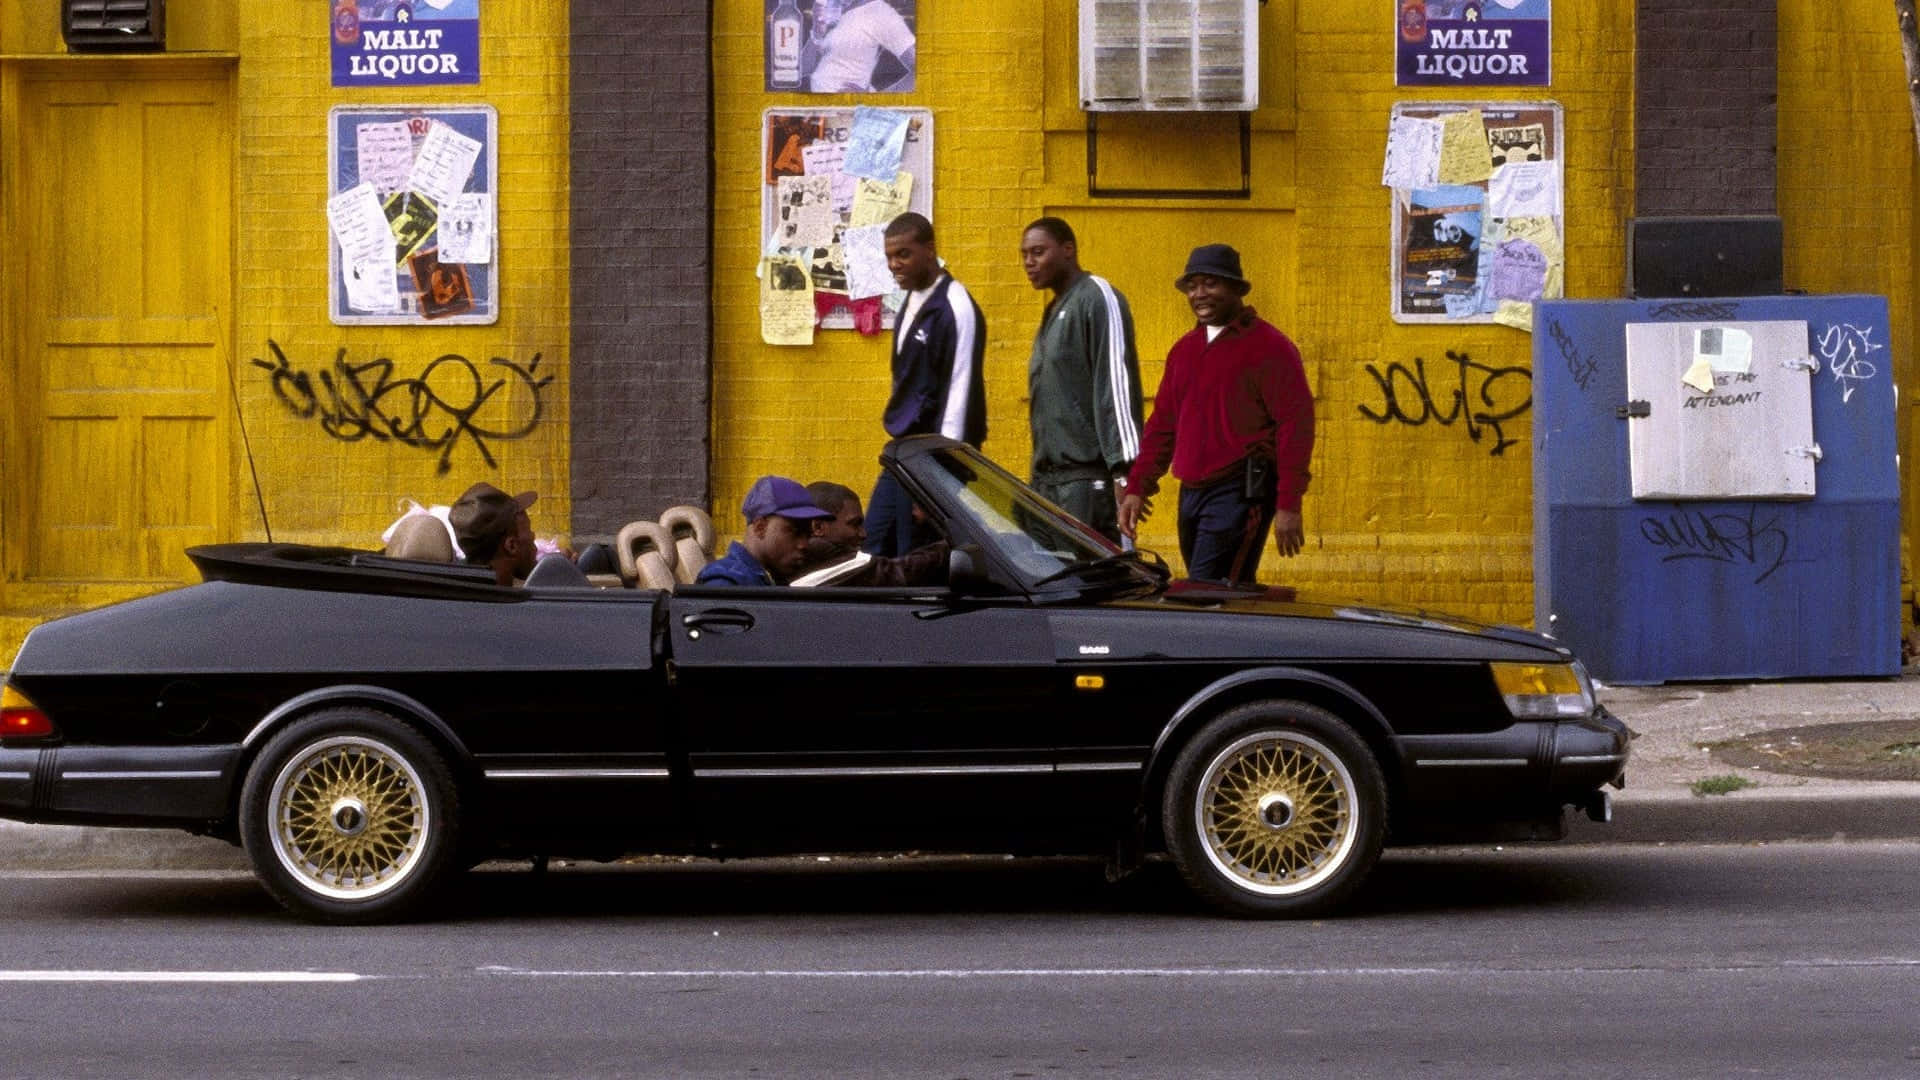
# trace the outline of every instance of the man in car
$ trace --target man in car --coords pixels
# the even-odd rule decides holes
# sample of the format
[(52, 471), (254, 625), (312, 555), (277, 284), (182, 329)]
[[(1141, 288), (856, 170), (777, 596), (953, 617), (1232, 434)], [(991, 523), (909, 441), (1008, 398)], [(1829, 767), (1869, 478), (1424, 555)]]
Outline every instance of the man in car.
[(762, 476), (751, 486), (741, 507), (748, 526), (742, 540), (731, 542), (725, 556), (706, 565), (696, 577), (696, 584), (728, 586), (773, 586), (787, 583), (800, 571), (815, 521), (833, 516), (813, 503), (806, 489), (794, 480), (778, 476)]
[(488, 567), (493, 570), (497, 584), (507, 586), (531, 573), (536, 563), (535, 537), (527, 509), (537, 500), (537, 494), (531, 491), (512, 496), (487, 482), (473, 484), (460, 496), (449, 513), (449, 522), (468, 564)]
[(808, 543), (802, 573), (792, 582), (797, 585), (871, 586), (897, 586), (944, 583), (950, 544), (943, 540), (927, 544), (899, 557), (875, 556), (859, 550), (867, 537), (860, 499), (852, 489), (835, 482), (822, 480), (808, 485), (806, 490), (817, 506), (831, 516), (813, 521), (813, 534)]
[(1181, 486), (1177, 524), (1180, 549), (1191, 579), (1227, 582), (1253, 582), (1270, 524), (1279, 556), (1292, 557), (1304, 547), (1301, 500), (1311, 478), (1308, 469), (1314, 438), (1313, 402), (1298, 349), (1280, 330), (1259, 317), (1244, 300), (1252, 285), (1243, 277), (1239, 252), (1226, 244), (1196, 247), (1175, 286), (1186, 295), (1198, 324), (1172, 347), (1119, 511), (1120, 529), (1132, 537), (1168, 464)]

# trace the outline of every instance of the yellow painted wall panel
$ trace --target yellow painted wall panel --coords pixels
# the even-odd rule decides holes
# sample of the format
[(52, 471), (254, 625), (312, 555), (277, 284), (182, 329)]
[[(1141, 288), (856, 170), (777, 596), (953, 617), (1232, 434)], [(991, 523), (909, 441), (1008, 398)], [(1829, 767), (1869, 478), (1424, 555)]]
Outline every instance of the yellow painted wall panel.
[[(246, 423), (276, 539), (369, 545), (394, 517), (400, 498), (448, 504), (476, 480), (542, 494), (533, 516), (539, 536), (564, 534), (568, 518), (568, 20), (566, 5), (489, 3), (481, 5), (481, 85), (336, 89), (331, 86), (329, 43), (322, 17), (291, 19), (276, 5), (236, 3), (241, 69), (235, 292), (238, 312), (237, 367)], [(334, 105), (481, 105), (497, 108), (499, 322), (489, 326), (335, 326), (328, 320), (328, 112)], [(262, 534), (251, 490), (235, 489), (235, 518), (249, 538)]]

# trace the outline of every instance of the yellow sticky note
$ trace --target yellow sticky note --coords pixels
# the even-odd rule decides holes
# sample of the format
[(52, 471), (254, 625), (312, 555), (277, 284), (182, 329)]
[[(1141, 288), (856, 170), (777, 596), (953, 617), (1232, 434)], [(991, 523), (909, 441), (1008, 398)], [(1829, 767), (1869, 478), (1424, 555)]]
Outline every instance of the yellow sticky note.
[(1533, 330), (1533, 306), (1531, 302), (1506, 299), (1500, 301), (1492, 315), (1493, 322), (1529, 332)]
[(1442, 136), (1438, 179), (1441, 184), (1470, 184), (1489, 180), (1492, 175), (1491, 151), (1481, 111), (1476, 108), (1464, 112), (1450, 113), (1442, 118)]
[(815, 310), (812, 282), (807, 261), (798, 257), (779, 255), (766, 258), (761, 268), (760, 316), (763, 342), (770, 345), (811, 345), (813, 341)]

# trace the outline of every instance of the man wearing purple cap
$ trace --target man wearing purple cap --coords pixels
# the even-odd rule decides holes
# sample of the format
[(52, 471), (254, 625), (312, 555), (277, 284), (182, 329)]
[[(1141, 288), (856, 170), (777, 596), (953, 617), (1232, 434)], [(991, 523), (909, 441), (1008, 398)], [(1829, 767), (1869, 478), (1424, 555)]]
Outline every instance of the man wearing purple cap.
[(487, 566), (493, 570), (497, 584), (508, 586), (531, 573), (536, 563), (535, 537), (527, 509), (537, 500), (536, 492), (525, 492), (513, 497), (485, 481), (468, 488), (454, 504), (449, 514), (449, 522), (468, 564)]
[(742, 503), (742, 512), (748, 524), (743, 540), (732, 542), (725, 556), (706, 565), (697, 576), (696, 585), (743, 586), (771, 586), (784, 584), (796, 574), (804, 562), (814, 520), (833, 517), (817, 506), (803, 486), (785, 477), (763, 476), (753, 484)]
[(1293, 343), (1243, 301), (1252, 286), (1243, 276), (1238, 251), (1223, 243), (1196, 247), (1175, 287), (1184, 293), (1199, 323), (1173, 346), (1119, 509), (1120, 530), (1131, 537), (1147, 511), (1146, 502), (1169, 465), (1181, 485), (1178, 518), (1179, 545), (1190, 579), (1229, 582), (1253, 582), (1269, 524), (1280, 556), (1295, 556), (1305, 544), (1300, 502), (1310, 480), (1308, 466), (1314, 439), (1313, 403), (1299, 353)]

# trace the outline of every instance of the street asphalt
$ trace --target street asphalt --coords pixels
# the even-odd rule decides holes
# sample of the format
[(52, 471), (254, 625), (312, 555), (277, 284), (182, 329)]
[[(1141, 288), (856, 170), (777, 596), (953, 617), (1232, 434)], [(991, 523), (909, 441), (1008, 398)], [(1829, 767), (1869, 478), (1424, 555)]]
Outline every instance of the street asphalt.
[[(1614, 821), (1600, 825), (1569, 810), (1566, 843), (1756, 843), (1794, 841), (1920, 839), (1920, 782), (1835, 780), (1738, 767), (1714, 760), (1704, 745), (1773, 730), (1836, 722), (1909, 721), (1920, 718), (1920, 671), (1892, 679), (1691, 683), (1648, 687), (1602, 687), (1600, 700), (1637, 733), (1624, 789), (1614, 792)], [(219, 840), (168, 830), (105, 829), (0, 822), (0, 870), (243, 869), (247, 865), (240, 849)], [(1719, 796), (1694, 794), (1694, 782), (1730, 774), (1742, 777), (1752, 785)]]

